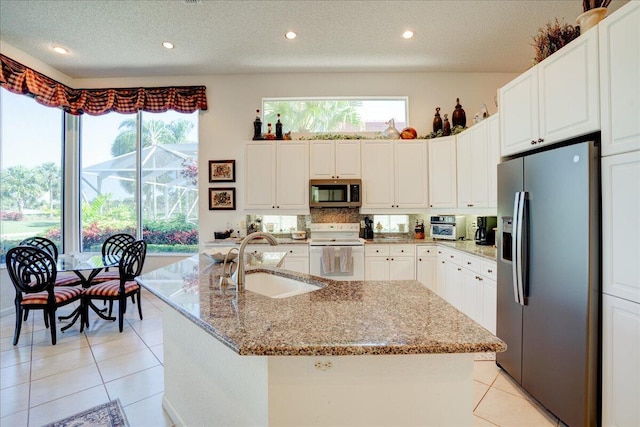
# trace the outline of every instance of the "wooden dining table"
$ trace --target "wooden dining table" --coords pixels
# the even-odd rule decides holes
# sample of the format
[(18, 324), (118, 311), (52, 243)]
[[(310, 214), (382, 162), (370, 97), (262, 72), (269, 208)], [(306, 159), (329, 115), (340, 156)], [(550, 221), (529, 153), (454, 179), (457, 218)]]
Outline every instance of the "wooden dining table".
[[(104, 256), (100, 253), (83, 252), (74, 254), (61, 254), (56, 261), (56, 267), (58, 272), (72, 272), (79, 278), (83, 288), (89, 288), (92, 284), (92, 280), (103, 270), (112, 267), (118, 267), (120, 259), (120, 255), (110, 255)], [(78, 306), (69, 316), (59, 316), (57, 320), (66, 320), (71, 319), (70, 323), (61, 328), (63, 332), (73, 326), (77, 320), (83, 313), (82, 306)], [(99, 308), (89, 300), (88, 304), (94, 311), (102, 317), (109, 320), (115, 320), (115, 317), (106, 317), (103, 313), (106, 309)]]

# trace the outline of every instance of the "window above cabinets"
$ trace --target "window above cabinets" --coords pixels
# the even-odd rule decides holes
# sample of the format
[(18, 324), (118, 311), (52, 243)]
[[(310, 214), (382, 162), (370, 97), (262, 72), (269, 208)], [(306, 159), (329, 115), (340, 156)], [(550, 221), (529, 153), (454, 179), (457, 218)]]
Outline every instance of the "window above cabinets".
[(379, 132), (387, 128), (389, 119), (394, 119), (396, 128), (401, 129), (408, 126), (408, 97), (396, 96), (398, 97), (327, 97), (305, 98), (262, 98), (262, 118), (265, 129), (269, 122), (275, 128), (279, 113), (284, 133), (289, 131), (306, 136), (320, 134), (343, 134), (356, 133), (363, 134)]

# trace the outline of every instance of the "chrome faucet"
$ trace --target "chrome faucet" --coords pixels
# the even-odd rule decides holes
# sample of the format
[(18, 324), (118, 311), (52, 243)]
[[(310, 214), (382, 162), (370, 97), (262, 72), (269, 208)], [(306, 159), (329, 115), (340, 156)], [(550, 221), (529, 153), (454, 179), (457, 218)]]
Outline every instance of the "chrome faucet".
[(260, 238), (264, 238), (268, 241), (271, 246), (275, 246), (279, 244), (276, 239), (270, 233), (264, 232), (255, 232), (248, 235), (241, 241), (238, 253), (238, 265), (236, 273), (236, 278), (237, 292), (245, 292), (245, 266), (244, 255), (245, 249), (248, 243), (253, 240)]
[[(233, 251), (239, 252), (238, 247), (231, 247), (225, 256), (222, 267), (222, 273), (220, 277), (220, 287), (225, 289), (229, 285), (228, 280), (232, 274), (232, 260), (228, 260), (230, 255)], [(226, 267), (229, 261), (229, 266), (228, 273)], [(237, 271), (238, 266), (235, 270)]]

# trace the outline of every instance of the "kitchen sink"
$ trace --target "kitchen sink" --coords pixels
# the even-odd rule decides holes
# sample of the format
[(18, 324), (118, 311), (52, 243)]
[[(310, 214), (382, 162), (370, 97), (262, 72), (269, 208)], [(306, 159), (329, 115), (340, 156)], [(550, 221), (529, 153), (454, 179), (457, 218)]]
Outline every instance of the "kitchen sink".
[(290, 278), (263, 272), (247, 273), (245, 276), (245, 290), (253, 292), (272, 298), (284, 298), (311, 292), (321, 289), (321, 287), (316, 285), (303, 282)]

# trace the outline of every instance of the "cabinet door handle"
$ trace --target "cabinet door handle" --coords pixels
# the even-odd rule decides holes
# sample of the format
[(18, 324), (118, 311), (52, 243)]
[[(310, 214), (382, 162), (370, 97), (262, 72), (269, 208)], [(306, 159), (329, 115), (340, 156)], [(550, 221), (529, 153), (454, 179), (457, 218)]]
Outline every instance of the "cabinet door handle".
[(422, 258), (417, 259), (420, 261), (422, 261)]
[(487, 273), (493, 273), (493, 270), (491, 269), (486, 270), (489, 272)]
[(457, 270), (460, 271), (461, 271), (461, 268), (458, 267)]
[(389, 261), (389, 258), (386, 258), (387, 261)]
[(535, 145), (536, 143), (536, 141), (535, 140), (531, 140), (531, 145)]
[(537, 142), (540, 143), (544, 142), (544, 139), (543, 138), (539, 138)]
[(467, 265), (471, 265), (471, 261), (470, 263), (468, 260)]
[(391, 258), (391, 261), (395, 260), (393, 259), (395, 258)]

